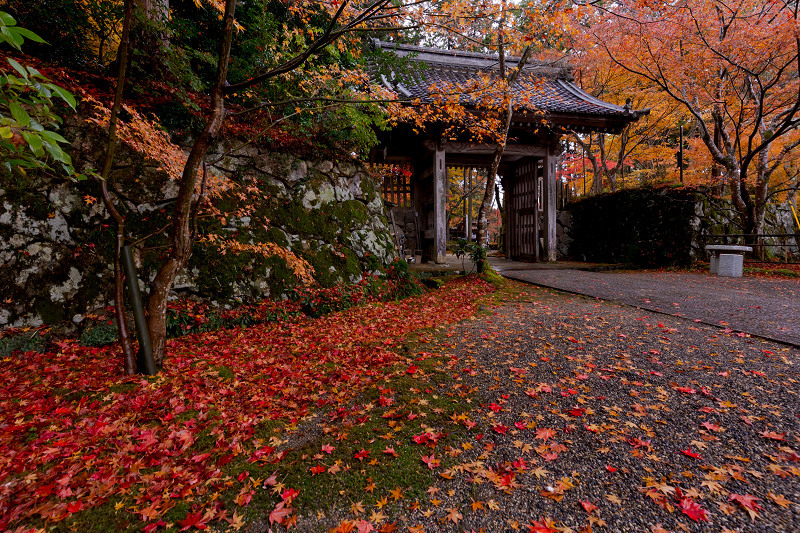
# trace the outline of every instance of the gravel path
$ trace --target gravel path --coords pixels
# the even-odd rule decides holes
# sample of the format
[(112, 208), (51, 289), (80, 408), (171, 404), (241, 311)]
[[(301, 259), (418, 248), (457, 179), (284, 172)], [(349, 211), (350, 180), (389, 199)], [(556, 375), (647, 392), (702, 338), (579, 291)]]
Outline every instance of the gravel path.
[[(529, 458), (528, 471), (515, 477), (519, 487), (495, 497), (499, 507), (494, 517), (468, 516), (461, 527), (492, 531), (513, 530), (514, 521), (524, 524), (544, 517), (577, 530), (594, 520), (596, 530), (602, 519), (608, 531), (632, 532), (655, 531), (659, 523), (668, 531), (800, 531), (800, 490), (797, 445), (799, 424), (798, 371), (800, 351), (760, 339), (720, 333), (718, 329), (683, 319), (646, 313), (630, 307), (530, 287), (523, 302), (510, 302), (496, 311), (497, 315), (462, 325), (457, 333), (465, 338), (455, 351), (472, 371), (464, 378), (479, 389), (483, 425), (514, 428), (503, 435), (489, 429), (485, 438), (493, 442), (492, 460), (501, 462)], [(694, 521), (680, 510), (681, 499), (689, 510), (688, 498), (707, 512), (707, 520)], [(758, 497), (759, 509), (753, 521), (734, 495)], [(568, 480), (562, 500), (557, 502), (560, 480)], [(599, 507), (587, 514), (580, 501)], [(537, 477), (535, 469), (540, 466), (549, 472)], [(523, 453), (526, 445), (534, 447), (532, 455)], [(528, 424), (518, 431), (516, 422)], [(502, 407), (496, 414), (490, 405)]]
[[(666, 532), (800, 532), (800, 387), (800, 349), (672, 316), (650, 313), (633, 307), (521, 284), (521, 293), (505, 300), (485, 314), (450, 327), (430, 350), (445, 356), (441, 370), (452, 378), (431, 391), (421, 377), (418, 408), (430, 394), (446, 395), (465, 404), (467, 411), (431, 431), (458, 434), (454, 426), (471, 427), (466, 435), (431, 448), (423, 446), (414, 449), (442, 460), (431, 466), (430, 487), (421, 499), (392, 501), (380, 510), (387, 516), (369, 523), (345, 507), (299, 517), (298, 531), (356, 531), (355, 520), (367, 531), (436, 532)], [(355, 522), (336, 530), (336, 524), (348, 519)], [(368, 468), (354, 460), (352, 468)], [(394, 446), (418, 446), (399, 441)]]
[(747, 277), (729, 278), (709, 275), (669, 272), (592, 272), (572, 270), (522, 269), (502, 271), (505, 277), (539, 285), (624, 303), (646, 309), (699, 320), (708, 324), (717, 325), (800, 346), (800, 280)]

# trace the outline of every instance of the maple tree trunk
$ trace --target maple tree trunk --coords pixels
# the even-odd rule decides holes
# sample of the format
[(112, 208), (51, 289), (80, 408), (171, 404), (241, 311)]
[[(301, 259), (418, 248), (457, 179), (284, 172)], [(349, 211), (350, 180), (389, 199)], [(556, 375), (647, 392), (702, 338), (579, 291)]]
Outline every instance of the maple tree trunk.
[(192, 254), (193, 238), (191, 223), (195, 192), (200, 165), (222, 125), (225, 115), (225, 103), (223, 91), (226, 81), (234, 28), (235, 0), (226, 0), (225, 9), (224, 31), (221, 38), (216, 81), (211, 94), (211, 111), (204, 130), (196, 139), (185, 164), (175, 205), (172, 226), (169, 233), (170, 246), (167, 259), (162, 265), (152, 282), (148, 303), (148, 327), (152, 344), (154, 361), (157, 367), (162, 367), (165, 353), (166, 337), (166, 317), (168, 296), (177, 275), (185, 266)]
[(499, 190), (495, 183), (495, 200), (497, 204), (500, 216), (500, 228), (498, 234), (498, 250), (504, 250), (505, 242), (506, 218), (504, 206), (500, 198)]
[(488, 173), (486, 186), (479, 210), (477, 224), (477, 240), (478, 244), (483, 245), (486, 241), (488, 226), (488, 214), (491, 210), (495, 188), (496, 177), (503, 154), (511, 122), (512, 114), (512, 104), (510, 98), (505, 113), (502, 134), (502, 140), (498, 145), (495, 151), (491, 166)]
[[(477, 242), (481, 245), (486, 242), (488, 226), (488, 214), (491, 210), (495, 187), (496, 177), (508, 138), (513, 112), (513, 96), (511, 92), (518, 76), (527, 62), (530, 52), (530, 46), (527, 46), (517, 64), (517, 69), (508, 79), (508, 89), (506, 95), (507, 102), (504, 110), (503, 125), (498, 135), (500, 141), (495, 151), (492, 163), (487, 176), (487, 181), (484, 195), (479, 208), (477, 224)], [(506, 76), (503, 35), (501, 31), (499, 38), (499, 65), (501, 78)]]
[(133, 11), (133, 0), (126, 0), (124, 7), (123, 29), (118, 51), (118, 69), (117, 84), (114, 101), (110, 114), (108, 139), (106, 151), (100, 177), (101, 183), (101, 195), (105, 206), (116, 223), (116, 227), (114, 259), (114, 297), (115, 319), (124, 359), (124, 371), (127, 376), (136, 373), (136, 356), (133, 349), (132, 342), (128, 328), (124, 300), (124, 273), (122, 269), (120, 257), (125, 237), (124, 227), (125, 219), (116, 208), (108, 190), (108, 182), (113, 161), (117, 141), (116, 130), (126, 76), (127, 58), (129, 45), (130, 29)]

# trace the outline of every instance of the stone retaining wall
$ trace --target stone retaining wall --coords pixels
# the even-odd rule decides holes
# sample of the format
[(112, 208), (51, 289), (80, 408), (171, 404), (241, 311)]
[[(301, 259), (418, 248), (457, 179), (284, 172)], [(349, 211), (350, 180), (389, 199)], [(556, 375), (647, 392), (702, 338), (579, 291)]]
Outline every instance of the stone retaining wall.
[[(215, 232), (232, 237), (242, 244), (276, 243), (297, 253), (314, 267), (316, 280), (324, 286), (360, 281), (363, 270), (379, 270), (394, 259), (396, 252), (388, 227), (379, 184), (358, 162), (350, 159), (305, 161), (250, 145), (228, 154), (229, 146), (219, 145), (208, 159), (219, 160), (214, 170), (253, 188), (249, 194), (259, 199), (246, 216), (234, 216), (238, 200), (230, 196), (216, 200), (228, 217), (200, 219), (199, 233)], [(0, 176), (0, 327), (34, 326), (68, 320), (79, 324), (87, 313), (108, 306), (111, 301), (113, 226), (99, 198), (99, 184), (92, 180), (74, 183), (52, 176), (15, 174)], [(196, 245), (189, 267), (176, 280), (175, 292), (227, 305), (285, 296), (298, 280), (282, 259), (249, 252), (223, 255), (214, 246)], [(144, 252), (136, 255), (142, 289), (152, 277), (163, 253), (170, 201), (177, 193), (177, 183), (160, 170), (156, 162), (122, 145), (113, 174), (115, 196), (126, 214), (130, 240), (147, 237)], [(98, 168), (103, 146), (103, 132), (75, 118), (65, 127), (65, 136), (73, 142), (73, 159), (81, 166)]]

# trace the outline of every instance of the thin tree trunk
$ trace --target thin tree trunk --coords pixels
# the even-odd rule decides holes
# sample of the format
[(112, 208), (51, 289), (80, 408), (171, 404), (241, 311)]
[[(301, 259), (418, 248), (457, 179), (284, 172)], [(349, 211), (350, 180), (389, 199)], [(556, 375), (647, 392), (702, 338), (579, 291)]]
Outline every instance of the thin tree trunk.
[(124, 273), (121, 267), (121, 252), (125, 237), (125, 219), (116, 208), (108, 190), (108, 183), (113, 162), (117, 139), (116, 131), (124, 86), (126, 78), (126, 68), (133, 8), (133, 0), (125, 0), (123, 29), (118, 51), (118, 72), (115, 96), (109, 119), (109, 129), (107, 146), (101, 174), (101, 195), (106, 208), (116, 223), (116, 228), (114, 260), (114, 296), (115, 318), (124, 358), (124, 371), (127, 376), (136, 373), (136, 356), (134, 352), (127, 323), (124, 299)]
[[(500, 131), (500, 137), (487, 178), (486, 188), (478, 212), (477, 242), (482, 245), (486, 242), (488, 223), (488, 214), (491, 210), (491, 206), (494, 194), (496, 178), (507, 140), (513, 114), (513, 99), (512, 90), (517, 78), (522, 71), (528, 59), (530, 52), (529, 45), (524, 51), (517, 65), (517, 69), (506, 80), (508, 85), (505, 95), (507, 101), (502, 119), (503, 125)], [(499, 36), (499, 52), (500, 76), (506, 78), (505, 58), (502, 31)]]
[(494, 195), (498, 208), (500, 216), (500, 228), (498, 234), (498, 250), (502, 251), (504, 249), (506, 226), (506, 217), (503, 203), (501, 201), (498, 187), (495, 185)]
[(482, 246), (486, 241), (488, 226), (488, 214), (491, 209), (495, 188), (496, 177), (503, 154), (511, 121), (512, 113), (512, 103), (510, 97), (505, 113), (504, 122), (502, 130), (504, 133), (502, 142), (496, 148), (488, 176), (483, 198), (480, 205), (478, 215), (477, 242)]
[(170, 246), (168, 258), (159, 270), (151, 284), (151, 289), (148, 301), (148, 327), (153, 347), (153, 355), (156, 366), (161, 368), (164, 359), (166, 340), (166, 316), (168, 296), (177, 275), (186, 265), (191, 256), (193, 243), (191, 224), (195, 187), (197, 183), (199, 168), (213, 141), (222, 126), (225, 116), (225, 103), (223, 91), (226, 81), (234, 28), (235, 0), (226, 0), (225, 11), (224, 31), (221, 39), (216, 80), (211, 95), (212, 110), (205, 128), (193, 145), (185, 165), (176, 202), (170, 234)]

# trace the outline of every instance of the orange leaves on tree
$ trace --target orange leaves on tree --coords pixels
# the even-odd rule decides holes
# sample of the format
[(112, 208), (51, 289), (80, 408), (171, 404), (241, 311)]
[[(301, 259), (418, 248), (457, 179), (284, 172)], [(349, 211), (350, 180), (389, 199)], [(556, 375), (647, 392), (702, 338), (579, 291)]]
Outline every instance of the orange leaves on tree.
[[(127, 115), (126, 120), (119, 120), (117, 134), (120, 141), (128, 145), (135, 150), (145, 154), (158, 163), (160, 169), (166, 172), (170, 178), (177, 180), (181, 178), (187, 157), (180, 147), (171, 142), (167, 133), (159, 127), (157, 121), (148, 119), (131, 106), (123, 105)], [(83, 98), (94, 109), (88, 120), (104, 128), (108, 128), (111, 110), (88, 94), (84, 94)]]

